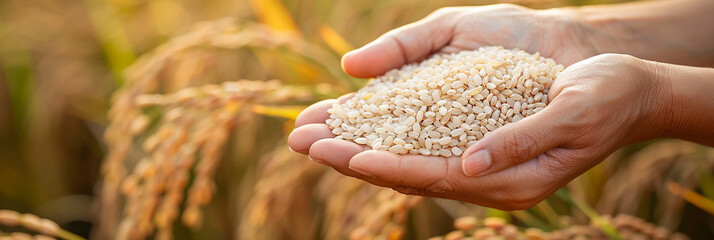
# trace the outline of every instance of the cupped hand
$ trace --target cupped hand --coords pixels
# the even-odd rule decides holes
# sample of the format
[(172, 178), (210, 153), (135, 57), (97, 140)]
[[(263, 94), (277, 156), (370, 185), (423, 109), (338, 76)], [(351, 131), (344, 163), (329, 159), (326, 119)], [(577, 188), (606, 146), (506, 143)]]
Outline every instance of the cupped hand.
[[(534, 205), (583, 172), (595, 165), (614, 150), (625, 144), (653, 137), (643, 134), (644, 129), (654, 128), (651, 115), (657, 113), (651, 104), (662, 92), (658, 82), (648, 82), (646, 62), (624, 55), (600, 55), (569, 66), (555, 81), (549, 93), (550, 104), (542, 111), (518, 122), (501, 127), (473, 145), (460, 157), (446, 157), (414, 155), (400, 155), (384, 151), (371, 150), (368, 146), (336, 139), (325, 122), (329, 115), (327, 111), (333, 103), (346, 100), (349, 95), (333, 100), (327, 100), (314, 104), (301, 113), (296, 122), (296, 128), (289, 138), (289, 145), (294, 151), (307, 154), (315, 161), (332, 167), (343, 174), (362, 179), (376, 185), (392, 188), (402, 193), (454, 199), (507, 210), (524, 209)], [(366, 77), (380, 74), (388, 70), (425, 57), (436, 51), (455, 51), (487, 45), (503, 45), (507, 47), (518, 47), (532, 52), (539, 51), (544, 55), (566, 64), (574, 63), (596, 53), (595, 48), (579, 47), (583, 42), (564, 36), (558, 31), (569, 32), (565, 29), (543, 29), (542, 22), (569, 27), (560, 17), (509, 5), (498, 5), (478, 8), (458, 8), (441, 10), (418, 22), (396, 30), (343, 58), (344, 69), (352, 75)]]
[(506, 210), (525, 209), (536, 204), (573, 179), (598, 163), (613, 151), (626, 144), (658, 137), (662, 119), (666, 117), (662, 113), (667, 111), (666, 84), (652, 77), (653, 73), (648, 62), (626, 55), (607, 54), (596, 56), (569, 66), (556, 78), (549, 94), (549, 105), (543, 110), (516, 123), (508, 124), (489, 134), (467, 149), (462, 157), (445, 157), (414, 155), (400, 155), (385, 151), (372, 150), (366, 146), (343, 140), (337, 140), (324, 122), (330, 115), (326, 112), (333, 102), (346, 100), (349, 95), (336, 100), (326, 100), (311, 106), (300, 114), (296, 122), (297, 129), (289, 136), (289, 144), (294, 151), (308, 154), (315, 161), (332, 167), (343, 174), (359, 178), (379, 186), (390, 187), (402, 193), (453, 199)]
[(559, 63), (567, 66), (583, 59), (599, 54), (600, 50), (616, 44), (614, 38), (607, 33), (597, 30), (581, 20), (577, 13), (565, 9), (534, 10), (511, 4), (499, 4), (479, 7), (452, 7), (440, 9), (421, 20), (393, 30), (361, 48), (346, 54), (342, 60), (343, 69), (350, 75), (366, 78), (380, 75), (391, 69), (398, 68), (405, 64), (418, 61), (436, 52), (453, 52), (476, 49), (483, 46), (495, 46), (500, 45), (506, 48), (519, 48), (531, 53), (539, 52), (543, 55), (554, 59)]

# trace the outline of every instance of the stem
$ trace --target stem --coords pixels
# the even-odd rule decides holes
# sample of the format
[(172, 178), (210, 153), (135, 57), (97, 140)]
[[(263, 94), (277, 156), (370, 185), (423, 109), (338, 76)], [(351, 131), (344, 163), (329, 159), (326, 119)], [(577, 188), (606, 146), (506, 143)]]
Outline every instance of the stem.
[(536, 205), (536, 210), (540, 211), (545, 217), (553, 228), (560, 228), (560, 223), (558, 214), (555, 211), (552, 207), (548, 200), (546, 200)]
[(62, 229), (57, 233), (57, 237), (67, 240), (86, 240), (86, 239), (71, 232)]
[(667, 182), (667, 189), (674, 194), (679, 196), (683, 198), (688, 202), (701, 209), (713, 215), (714, 215), (714, 201), (703, 196), (679, 184), (672, 182)]
[(527, 211), (523, 210), (518, 210), (520, 211), (513, 211), (509, 213), (518, 220), (526, 224), (527, 226), (532, 227), (538, 228), (544, 230), (549, 230), (548, 225), (544, 223), (539, 219), (532, 214)]
[(611, 224), (607, 222), (591, 207), (587, 203), (582, 200), (574, 197), (565, 189), (560, 188), (557, 192), (556, 190), (556, 195), (560, 197), (570, 203), (574, 205), (580, 210), (588, 216), (594, 224), (595, 224), (599, 227), (612, 239), (616, 239), (621, 240), (623, 239), (619, 234), (617, 230)]

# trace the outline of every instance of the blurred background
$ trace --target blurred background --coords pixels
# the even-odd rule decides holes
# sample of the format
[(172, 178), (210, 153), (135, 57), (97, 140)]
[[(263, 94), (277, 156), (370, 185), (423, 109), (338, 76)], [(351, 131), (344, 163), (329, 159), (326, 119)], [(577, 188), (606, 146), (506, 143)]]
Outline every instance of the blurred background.
[[(201, 86), (245, 79), (260, 81), (278, 79), (281, 86), (257, 86), (248, 98), (218, 93), (233, 100), (219, 103), (219, 108), (201, 108), (208, 115), (237, 102), (239, 107), (229, 113), (236, 119), (223, 128), (227, 133), (210, 174), (209, 201), (185, 200), (201, 192), (190, 190), (201, 174), (188, 170), (189, 185), (180, 188), (176, 210), (163, 225), (150, 213), (147, 231), (133, 237), (191, 239), (340, 239), (366, 235), (392, 239), (423, 239), (452, 231), (451, 220), (459, 216), (502, 217), (522, 229), (530, 227), (551, 231), (579, 224), (586, 225), (597, 216), (625, 213), (696, 239), (714, 239), (714, 219), (711, 212), (714, 195), (714, 149), (682, 141), (660, 140), (625, 147), (533, 209), (508, 213), (453, 201), (407, 197), (341, 176), (286, 149), (285, 138), (292, 128), (292, 120), (303, 106), (358, 89), (365, 81), (349, 77), (340, 71), (339, 56), (372, 40), (391, 29), (419, 19), (442, 6), (483, 5), (505, 1), (287, 0), (80, 0), (60, 1), (40, 0), (0, 0), (0, 208), (28, 212), (53, 220), (72, 233), (96, 239), (112, 238), (121, 232), (119, 225), (133, 213), (127, 177), (147, 155), (156, 163), (171, 159), (147, 149), (145, 142), (162, 129), (172, 109), (181, 109), (180, 115), (203, 116), (184, 103), (165, 104), (181, 89), (194, 89), (204, 96), (212, 91)], [(623, 2), (603, 0), (523, 0), (510, 2), (534, 8)], [(146, 94), (165, 99), (149, 107), (120, 103)], [(201, 225), (190, 221), (194, 206), (201, 210)], [(168, 225), (171, 235), (158, 235), (155, 227)], [(118, 184), (129, 190), (114, 196), (106, 190), (119, 191)], [(187, 131), (197, 135), (202, 128), (191, 125)], [(117, 134), (104, 134), (111, 124), (117, 128)], [(128, 135), (120, 132), (133, 127), (136, 131)], [(0, 227), (1, 232), (24, 230)], [(153, 198), (164, 199), (169, 193), (160, 193)], [(208, 162), (203, 154), (193, 161)]]

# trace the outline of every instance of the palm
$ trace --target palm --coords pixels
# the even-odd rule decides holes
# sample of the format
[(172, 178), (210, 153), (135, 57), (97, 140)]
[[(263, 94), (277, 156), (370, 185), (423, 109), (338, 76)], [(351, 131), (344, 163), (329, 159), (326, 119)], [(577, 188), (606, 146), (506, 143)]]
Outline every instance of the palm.
[(508, 48), (520, 48), (530, 52), (539, 52), (543, 55), (554, 59), (558, 62), (567, 66), (597, 54), (593, 47), (588, 45), (582, 37), (577, 35), (578, 31), (584, 31), (574, 24), (563, 20), (566, 16), (541, 13), (535, 13), (531, 10), (513, 5), (492, 5), (492, 6), (472, 8), (466, 11), (454, 25), (452, 39), (442, 50), (448, 52), (474, 49), (483, 46), (503, 45)]
[[(335, 139), (329, 127), (324, 122), (329, 116), (327, 109), (338, 100), (324, 100), (311, 106), (301, 113), (296, 122), (297, 129), (290, 135), (289, 143), (293, 150), (309, 155), (315, 160), (332, 167), (342, 174), (362, 179), (376, 185), (392, 188), (403, 193), (454, 199), (502, 209), (519, 209), (531, 206), (550, 194), (576, 176), (575, 172), (562, 177), (548, 174), (533, 174), (543, 169), (559, 169), (558, 161), (551, 161), (549, 156), (544, 155), (532, 160), (498, 172), (477, 178), (468, 177), (463, 174), (460, 157), (445, 157), (414, 155), (400, 155), (385, 151), (372, 150), (366, 146), (347, 141)], [(369, 175), (362, 174), (364, 168), (368, 168)], [(557, 150), (553, 154), (563, 154), (566, 152)], [(339, 99), (345, 100), (349, 95)]]
[[(486, 206), (505, 208), (521, 208), (529, 206), (549, 195), (577, 175), (576, 171), (559, 172), (542, 171), (563, 168), (552, 158), (572, 155), (567, 150), (556, 148), (533, 159), (506, 169), (476, 178), (466, 176), (463, 172), (460, 157), (446, 157), (414, 155), (399, 155), (384, 151), (375, 151), (366, 146), (343, 140), (336, 140), (325, 121), (330, 115), (326, 112), (334, 102), (347, 100), (348, 95), (336, 100), (327, 100), (314, 104), (301, 113), (296, 122), (296, 128), (289, 138), (289, 143), (293, 150), (309, 155), (315, 160), (329, 166), (346, 175), (356, 177), (377, 185), (393, 188), (404, 193), (447, 198), (477, 203)], [(419, 22), (411, 24), (391, 32), (353, 54), (348, 54), (342, 59), (345, 71), (357, 77), (373, 77), (409, 62), (417, 61), (437, 52), (454, 52), (492, 45), (502, 45), (508, 48), (520, 48), (530, 52), (538, 52), (563, 64), (568, 65), (591, 56), (594, 52), (569, 35), (570, 31), (561, 29), (557, 30), (548, 29), (553, 16), (538, 14), (524, 8), (507, 5), (496, 5), (484, 7), (444, 9)]]

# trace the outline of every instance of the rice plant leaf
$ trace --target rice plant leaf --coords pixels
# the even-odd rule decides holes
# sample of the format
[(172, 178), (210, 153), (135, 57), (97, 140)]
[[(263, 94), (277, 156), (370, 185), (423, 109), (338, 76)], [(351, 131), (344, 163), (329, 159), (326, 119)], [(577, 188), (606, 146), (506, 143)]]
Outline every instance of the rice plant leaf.
[[(11, 112), (10, 116), (16, 127), (19, 139), (24, 139), (28, 134), (33, 113), (31, 109), (35, 93), (35, 79), (33, 70), (31, 66), (31, 56), (25, 49), (19, 49), (15, 51), (0, 52), (0, 74), (4, 74), (0, 78), (5, 78), (5, 82), (7, 89)], [(3, 84), (1, 79), (0, 84)]]
[(560, 228), (560, 224), (559, 217), (557, 213), (553, 208), (548, 200), (544, 200), (536, 205), (533, 209), (536, 211), (541, 213), (545, 218), (548, 222), (549, 225), (555, 228)]
[(603, 230), (607, 234), (610, 239), (623, 239), (619, 234), (619, 233), (611, 224), (606, 221), (590, 206), (584, 201), (578, 198), (573, 197), (566, 189), (562, 188), (555, 192), (557, 196), (574, 205), (589, 217), (591, 221)]
[(107, 6), (104, 1), (84, 0), (85, 4), (89, 7), (89, 12), (90, 22), (97, 36), (112, 73), (117, 86), (122, 85), (124, 80), (123, 71), (136, 60), (136, 54), (129, 38), (129, 34), (126, 32), (124, 23), (118, 13), (113, 9)]
[(708, 198), (714, 198), (714, 175), (710, 172), (705, 172), (699, 175), (699, 187), (701, 190), (704, 196)]
[(528, 226), (531, 227), (535, 227), (541, 229), (550, 229), (547, 224), (546, 224), (535, 216), (527, 211), (521, 210), (519, 211), (514, 211), (510, 212), (511, 215), (518, 220), (524, 223)]
[[(706, 168), (701, 168), (698, 178), (699, 185), (698, 188), (702, 191), (702, 195), (710, 199), (714, 198), (714, 174)], [(702, 163), (706, 162), (709, 157), (710, 152), (710, 148), (705, 146), (698, 146), (697, 155), (698, 160), (696, 161)], [(714, 150), (710, 153), (714, 156)]]
[(252, 7), (254, 12), (257, 16), (259, 20), (274, 29), (278, 31), (282, 31), (299, 32), (296, 24), (287, 9), (284, 5), (280, 0), (251, 0), (250, 3)]
[(65, 230), (63, 229), (61, 229), (57, 234), (57, 236), (63, 239), (68, 240), (84, 240), (86, 239), (73, 233)]
[(491, 217), (497, 217), (502, 218), (508, 221), (509, 223), (511, 220), (511, 214), (509, 214), (509, 212), (504, 211), (492, 208), (487, 208), (486, 215), (486, 216)]
[(714, 215), (714, 201), (703, 196), (699, 194), (694, 191), (674, 182), (667, 182), (667, 189), (674, 194), (679, 196), (683, 198), (688, 202), (709, 213)]
[(306, 106), (276, 106), (258, 105), (254, 105), (252, 109), (254, 113), (269, 116), (282, 118), (295, 120), (299, 114)]
[(319, 30), (319, 34), (323, 41), (334, 51), (339, 55), (343, 55), (348, 52), (355, 48), (348, 42), (334, 29), (327, 25), (322, 25)]

